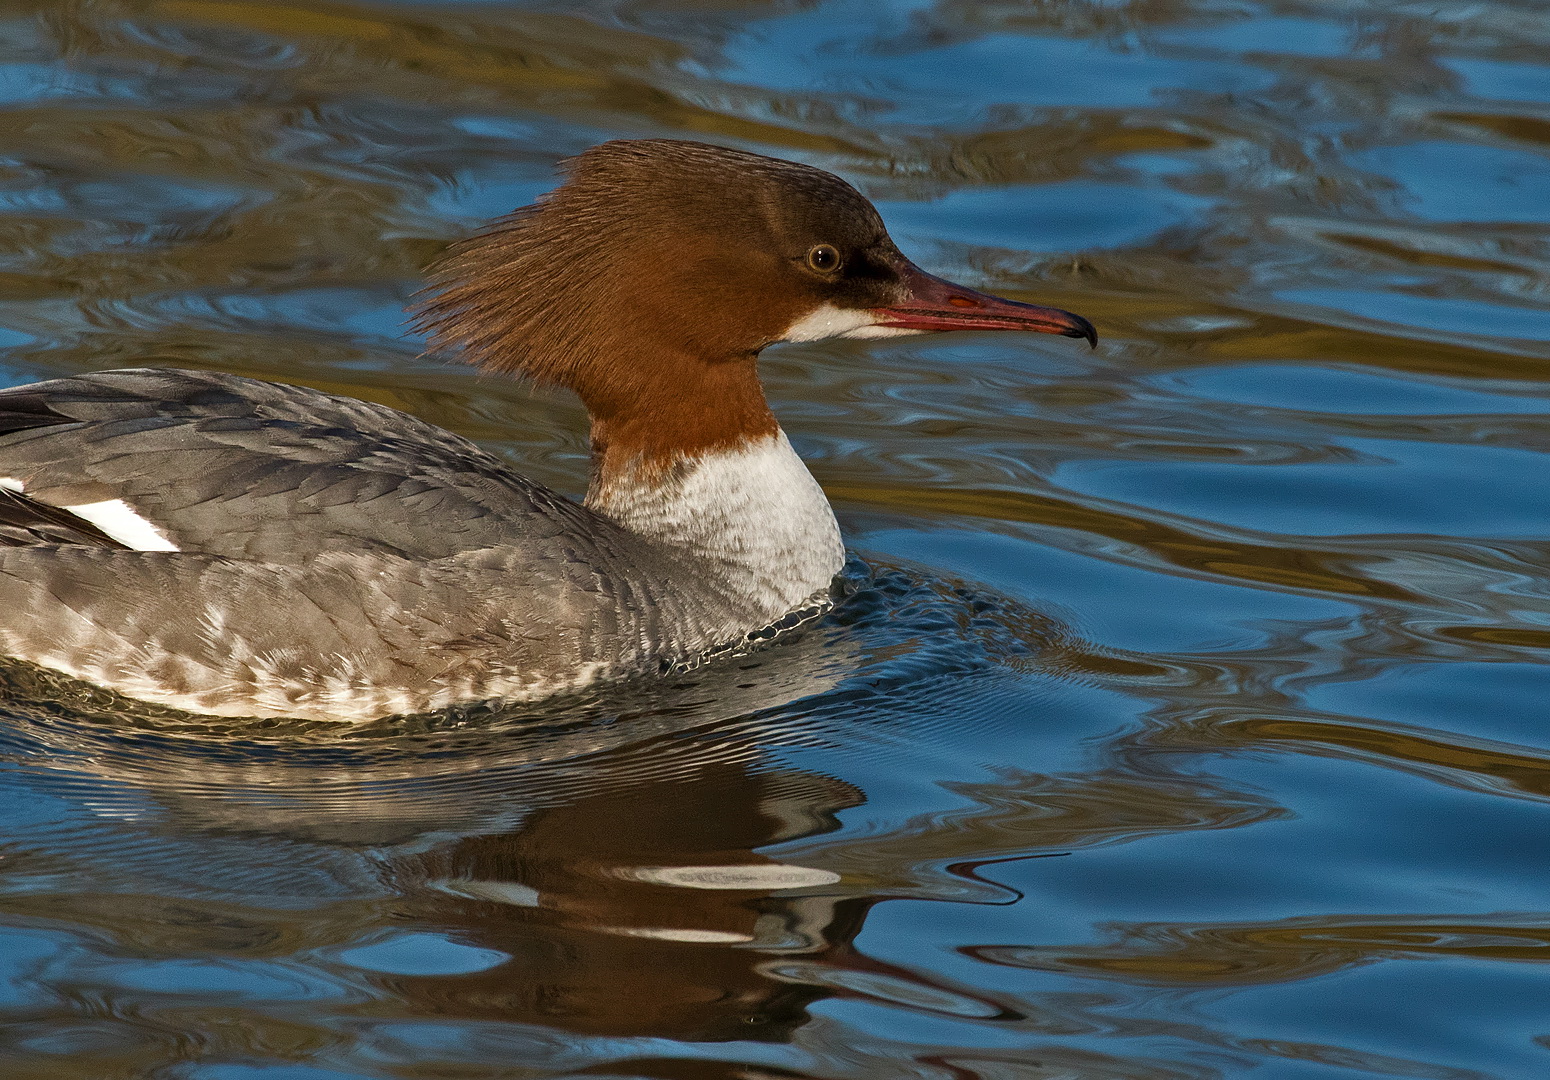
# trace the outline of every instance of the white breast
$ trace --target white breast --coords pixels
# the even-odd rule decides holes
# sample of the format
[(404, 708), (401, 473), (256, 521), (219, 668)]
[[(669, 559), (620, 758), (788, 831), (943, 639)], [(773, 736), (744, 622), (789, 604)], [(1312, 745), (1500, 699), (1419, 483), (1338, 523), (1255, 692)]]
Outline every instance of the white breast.
[(725, 574), (727, 582), (771, 622), (828, 587), (843, 565), (844, 554), (838, 526), (825, 495), (782, 431), (772, 437), (729, 452), (706, 455), (680, 464), (664, 482), (647, 485), (615, 482), (589, 495), (588, 504), (644, 536), (686, 548), (710, 560)]

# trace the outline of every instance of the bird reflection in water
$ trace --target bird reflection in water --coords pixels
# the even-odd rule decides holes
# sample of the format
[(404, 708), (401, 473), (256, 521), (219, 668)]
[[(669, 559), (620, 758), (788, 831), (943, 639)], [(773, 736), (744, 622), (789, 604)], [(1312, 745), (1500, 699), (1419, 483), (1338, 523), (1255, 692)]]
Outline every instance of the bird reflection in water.
[[(86, 845), (74, 831), (69, 846), (118, 851), (111, 873), (124, 905), (149, 904), (139, 923), (174, 928), (166, 910), (193, 904), (241, 905), (246, 912), (326, 908), (259, 937), (307, 941), (308, 960), (367, 990), (376, 1016), (540, 1025), (576, 1036), (660, 1038), (695, 1042), (784, 1040), (806, 1020), (806, 1007), (833, 989), (779, 976), (771, 960), (796, 955), (816, 962), (846, 952), (875, 897), (848, 894), (832, 871), (785, 862), (759, 849), (835, 830), (838, 812), (864, 803), (864, 793), (844, 780), (776, 765), (763, 751), (782, 736), (781, 707), (833, 688), (855, 660), (831, 642), (802, 641), (683, 679), (636, 712), (594, 704), (541, 727), (501, 722), (458, 729), (255, 741), (251, 735), (194, 739), (152, 727), (125, 730), (119, 716), (95, 726), (36, 712), (26, 734), (45, 744), (26, 756), (48, 770), (56, 789), (87, 809), (91, 831), (110, 834)], [(405, 933), (491, 959), (474, 970), (354, 959)]]
[(385, 984), (418, 1012), (542, 1023), (589, 1035), (648, 1036), (689, 1041), (780, 1040), (804, 1021), (806, 1005), (828, 992), (819, 987), (778, 981), (764, 971), (772, 952), (820, 954), (842, 947), (859, 931), (868, 901), (823, 893), (839, 876), (821, 869), (786, 864), (758, 853), (759, 847), (835, 829), (835, 811), (862, 803), (862, 792), (841, 780), (800, 772), (766, 771), (741, 764), (708, 764), (691, 776), (597, 792), (540, 812), (513, 833), (465, 838), (396, 869), (401, 875), (425, 875), (425, 887), (411, 891), (413, 920), (438, 924), (460, 941), (507, 953), (511, 960), (470, 975), (389, 978)]

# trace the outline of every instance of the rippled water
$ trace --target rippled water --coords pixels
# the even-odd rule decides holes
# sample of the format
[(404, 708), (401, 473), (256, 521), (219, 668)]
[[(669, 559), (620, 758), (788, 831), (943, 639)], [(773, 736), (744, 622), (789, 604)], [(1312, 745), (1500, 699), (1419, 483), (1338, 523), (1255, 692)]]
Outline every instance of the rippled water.
[(820, 630), (749, 659), (524, 715), (470, 715), (346, 732), (209, 729), (124, 714), (105, 696), (10, 671), (0, 748), (0, 1076), (209, 1080), (600, 1075), (682, 1080), (917, 1077), (932, 1080), (1299, 1080), (1367, 1076), (1510, 1080), (1550, 1076), (1550, 653), (1550, 8), (1536, 0), (1046, 0), (585, 0), (539, 3), (289, 0), (14, 0), (0, 9), (0, 377), (10, 382), (151, 361), (234, 371), (386, 401), (480, 440), (544, 481), (578, 490), (586, 459), (572, 402), (421, 358), (398, 324), (420, 268), (448, 239), (548, 188), (554, 160), (608, 136), (686, 135), (800, 159), (840, 171), (877, 199), (903, 248), (934, 272), (1090, 316), (1103, 347), (1032, 336), (967, 335), (774, 349), (764, 367), (777, 411), (837, 505), (855, 552), (852, 599)]

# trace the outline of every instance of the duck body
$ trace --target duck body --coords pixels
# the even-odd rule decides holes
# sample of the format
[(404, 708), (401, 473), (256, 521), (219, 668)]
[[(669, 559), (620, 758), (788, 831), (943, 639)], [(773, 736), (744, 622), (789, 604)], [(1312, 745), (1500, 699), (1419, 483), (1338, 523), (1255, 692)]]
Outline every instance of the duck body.
[(731, 461), (692, 462), (621, 509), (634, 528), (527, 479), (469, 441), (391, 408), (305, 389), (209, 372), (146, 369), (105, 372), (0, 391), (1, 499), (0, 614), (0, 651), (143, 700), (200, 713), (351, 721), (485, 700), (528, 701), (621, 675), (692, 662), (796, 611), (819, 614), (844, 557), (838, 528), (817, 484), (781, 435)]
[(593, 471), (585, 502), (576, 502), (526, 478), (467, 440), (386, 406), (219, 373), (148, 368), (102, 372), (0, 390), (0, 652), (152, 703), (208, 715), (358, 721), (473, 702), (532, 701), (604, 680), (694, 664), (819, 615), (845, 557), (833, 510), (764, 403), (754, 361), (767, 344), (835, 336), (874, 337), (948, 329), (1027, 329), (1095, 339), (1079, 316), (987, 296), (926, 275), (896, 251), (870, 203), (839, 179), (814, 168), (700, 144), (649, 140), (601, 145), (572, 162), (567, 185), (450, 251), (418, 316), (436, 346), (487, 367), (559, 384), (579, 394), (592, 420)]

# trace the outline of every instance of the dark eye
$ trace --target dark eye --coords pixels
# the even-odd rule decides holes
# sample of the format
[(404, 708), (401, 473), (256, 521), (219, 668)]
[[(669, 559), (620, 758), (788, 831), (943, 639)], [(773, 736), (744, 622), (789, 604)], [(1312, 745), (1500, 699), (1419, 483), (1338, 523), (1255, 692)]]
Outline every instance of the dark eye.
[(820, 244), (813, 247), (807, 254), (807, 263), (814, 270), (821, 273), (830, 273), (839, 268), (841, 261), (840, 252), (830, 244)]

